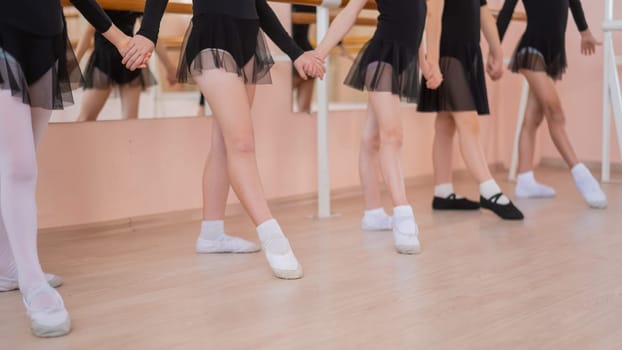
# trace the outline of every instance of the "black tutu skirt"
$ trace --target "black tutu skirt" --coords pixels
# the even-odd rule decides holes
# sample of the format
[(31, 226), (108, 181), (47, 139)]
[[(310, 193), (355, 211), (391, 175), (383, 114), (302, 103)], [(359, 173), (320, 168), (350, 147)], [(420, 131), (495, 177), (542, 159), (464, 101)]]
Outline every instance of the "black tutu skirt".
[(95, 43), (93, 52), (88, 61), (87, 67), (84, 73), (84, 82), (83, 87), (86, 89), (107, 89), (116, 86), (140, 86), (144, 89), (150, 86), (157, 84), (156, 79), (148, 68), (133, 71), (126, 69), (122, 62), (123, 58), (114, 45), (110, 43), (102, 37), (96, 34)]
[(241, 19), (222, 14), (199, 14), (194, 16), (186, 34), (182, 50), (178, 71), (178, 81), (183, 82), (191, 82), (192, 76), (200, 75), (204, 70), (219, 69), (236, 74), (247, 84), (271, 84), (270, 70), (274, 62), (260, 28), (258, 19)]
[(348, 86), (363, 91), (369, 91), (390, 92), (408, 102), (417, 102), (418, 96), (419, 73), (418, 48), (401, 44), (397, 41), (385, 40), (375, 36), (365, 45), (355, 60), (344, 82)]
[(550, 77), (555, 80), (560, 80), (565, 72), (567, 67), (567, 61), (564, 38), (555, 38), (525, 33), (521, 39), (512, 57), (509, 65), (509, 69), (514, 72), (518, 72), (522, 69), (544, 72)]
[(8, 25), (0, 24), (0, 89), (11, 91), (12, 95), (31, 106), (51, 110), (60, 110), (74, 103), (72, 89), (78, 88), (82, 82), (81, 72), (65, 30), (57, 35), (49, 36), (41, 36), (26, 32)]
[(478, 43), (460, 45), (450, 45), (441, 48), (440, 68), (443, 75), (443, 82), (438, 89), (432, 90), (426, 87), (426, 80), (423, 78), (418, 108), (419, 112), (445, 112), (476, 111), (480, 115), (489, 114), (489, 108), (485, 78), (485, 72), (481, 50)]

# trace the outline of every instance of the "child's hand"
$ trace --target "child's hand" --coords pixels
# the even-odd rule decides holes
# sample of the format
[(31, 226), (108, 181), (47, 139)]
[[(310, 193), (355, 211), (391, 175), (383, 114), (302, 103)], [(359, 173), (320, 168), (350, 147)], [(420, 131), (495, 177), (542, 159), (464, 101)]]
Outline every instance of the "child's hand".
[(594, 54), (596, 50), (596, 46), (602, 45), (602, 42), (598, 41), (592, 34), (591, 30), (587, 29), (581, 33), (581, 52), (583, 55), (590, 56)]
[(308, 51), (296, 59), (294, 63), (294, 66), (300, 76), (303, 80), (307, 80), (309, 77), (314, 78), (322, 78), (325, 73), (325, 69), (323, 60), (319, 57), (312, 51)]
[(120, 51), (123, 57), (122, 63), (126, 66), (126, 68), (133, 71), (133, 70), (146, 67), (146, 63), (151, 56), (155, 48), (155, 44), (147, 38), (141, 35), (137, 35), (130, 39), (129, 43)]
[(493, 81), (497, 81), (502, 77), (503, 73), (503, 59), (502, 55), (496, 55), (490, 52), (488, 56), (486, 67), (486, 71), (489, 76)]
[(438, 88), (442, 84), (443, 80), (443, 76), (440, 69), (438, 62), (431, 62), (427, 59), (422, 61), (421, 65), (421, 69), (424, 76), (426, 80), (426, 84), (427, 88), (434, 90)]

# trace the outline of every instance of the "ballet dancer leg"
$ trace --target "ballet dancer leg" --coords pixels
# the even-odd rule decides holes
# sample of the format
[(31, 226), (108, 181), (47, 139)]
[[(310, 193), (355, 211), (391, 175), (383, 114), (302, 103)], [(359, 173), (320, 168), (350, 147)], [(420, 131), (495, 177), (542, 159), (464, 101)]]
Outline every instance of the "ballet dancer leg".
[(403, 136), (399, 105), (399, 97), (388, 92), (382, 92), (370, 91), (369, 96), (369, 103), (376, 120), (380, 137), (380, 161), (383, 177), (389, 190), (394, 207), (393, 214), (393, 232), (396, 250), (402, 254), (415, 254), (421, 252), (421, 246), (417, 236), (419, 232), (412, 208), (407, 201), (401, 161), (401, 152)]
[[(257, 245), (241, 238), (229, 235), (225, 232), (224, 225), (225, 212), (230, 186), (229, 177), (227, 169), (227, 154), (226, 147), (217, 118), (214, 118), (212, 126), (211, 146), (205, 164), (203, 176), (203, 219), (199, 236), (196, 243), (195, 249), (197, 253), (251, 253), (261, 250)], [(252, 105), (254, 94), (254, 85), (247, 85), (248, 105)]]
[(250, 104), (248, 102), (248, 94), (243, 82), (237, 75), (220, 70), (206, 70), (195, 78), (215, 116), (222, 134), (226, 150), (226, 167), (217, 171), (223, 172), (228, 171), (230, 183), (241, 203), (256, 226), (262, 246), (273, 272), (277, 277), (285, 279), (296, 279), (302, 277), (302, 268), (295, 257), (288, 241), (277, 222), (273, 218), (265, 198), (257, 166)]
[[(19, 289), (17, 269), (11, 249), (3, 219), (1, 214), (2, 210), (0, 208), (0, 292), (10, 291)], [(39, 144), (43, 134), (47, 128), (49, 117), (49, 111), (38, 108), (31, 108), (33, 132), (35, 147)], [(59, 276), (45, 273), (45, 277), (48, 283), (55, 288), (62, 285), (62, 280)], [(0, 185), (0, 199), (2, 189)]]
[(555, 196), (555, 190), (551, 187), (537, 182), (533, 170), (533, 162), (535, 150), (537, 131), (541, 125), (544, 119), (544, 112), (540, 103), (531, 89), (528, 96), (525, 114), (525, 120), (519, 136), (519, 159), (517, 183), (515, 190), (515, 195), (519, 198), (549, 198)]
[(480, 207), (478, 202), (471, 201), (463, 197), (456, 194), (453, 187), (452, 176), (453, 141), (456, 130), (456, 124), (452, 116), (449, 112), (439, 112), (435, 119), (435, 134), (433, 144), (433, 161), (435, 181), (435, 185), (434, 196), (432, 204), (433, 209), (438, 210), (476, 210)]
[(139, 84), (126, 84), (119, 87), (119, 91), (121, 99), (122, 115), (124, 119), (138, 119), (139, 111), (140, 99), (140, 95), (142, 91), (142, 86)]
[(550, 135), (556, 147), (570, 168), (577, 187), (587, 203), (590, 207), (598, 209), (606, 208), (607, 204), (607, 199), (598, 182), (583, 163), (580, 163), (566, 133), (565, 124), (565, 114), (562, 107), (561, 102), (556, 90), (554, 81), (543, 72), (539, 72), (528, 70), (521, 70), (521, 73), (525, 76), (528, 81), (530, 88), (540, 103), (547, 121)]
[(78, 118), (78, 121), (96, 121), (100, 113), (108, 99), (111, 92), (111, 88), (103, 89), (92, 88), (84, 90), (81, 102), (80, 111)]
[(370, 106), (367, 110), (367, 119), (362, 133), (359, 156), (359, 174), (364, 196), (365, 206), (365, 212), (361, 222), (361, 229), (370, 231), (392, 230), (392, 219), (385, 211), (382, 205), (380, 163), (380, 136), (377, 120)]
[(503, 194), (501, 189), (493, 178), (488, 166), (483, 148), (479, 140), (480, 130), (477, 112), (471, 111), (469, 112), (452, 112), (457, 131), (458, 131), (460, 148), (462, 156), (470, 172), (480, 184), (480, 205), (484, 208), (491, 210), (501, 218), (507, 220), (521, 220), (525, 217), (513, 204), (508, 197)]
[(10, 91), (0, 91), (0, 105), (3, 109), (3, 115), (0, 119), (0, 186), (2, 190), (0, 194), (0, 208), (12, 254), (15, 260), (20, 288), (31, 322), (31, 329), (35, 335), (43, 337), (66, 335), (70, 330), (70, 320), (60, 295), (48, 285), (40, 265), (37, 250), (37, 212), (35, 198), (37, 171), (35, 139), (34, 135), (42, 135), (40, 118), (49, 119), (52, 112), (39, 110), (33, 114), (30, 107), (12, 97)]

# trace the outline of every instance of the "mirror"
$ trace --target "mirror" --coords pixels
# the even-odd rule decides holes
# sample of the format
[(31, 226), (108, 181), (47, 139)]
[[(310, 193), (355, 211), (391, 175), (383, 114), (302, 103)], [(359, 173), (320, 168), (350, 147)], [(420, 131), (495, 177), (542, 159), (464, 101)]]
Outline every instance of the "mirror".
[[(107, 79), (102, 79), (102, 62), (112, 66), (109, 54), (101, 54), (104, 42), (73, 7), (65, 7), (68, 32), (72, 45), (80, 57), (80, 64), (88, 85), (74, 91), (74, 105), (62, 111), (55, 111), (52, 116), (52, 122), (98, 121), (203, 116), (210, 114), (209, 107), (200, 106), (201, 96), (196, 85), (188, 84), (173, 84), (169, 82), (175, 75), (186, 30), (191, 19), (192, 14), (166, 13), (162, 21), (158, 50), (147, 69), (135, 76), (123, 76), (125, 81), (132, 81), (129, 87), (119, 88), (117, 84), (109, 85)], [(330, 55), (331, 64), (328, 74), (331, 109), (360, 109), (366, 106), (366, 94), (345, 86), (343, 82), (357, 53), (374, 33), (377, 11), (363, 10), (363, 16), (367, 21), (359, 22), (337, 48)], [(310, 49), (316, 44), (315, 7), (283, 4), (275, 7), (278, 13), (287, 17), (287, 8), (292, 7), (293, 37), (303, 48)], [(292, 73), (292, 107), (294, 111), (307, 112), (315, 110), (315, 81), (303, 81)], [(127, 33), (134, 33), (140, 25), (140, 15), (126, 11), (107, 11), (112, 20)], [(175, 0), (168, 4), (187, 6), (193, 0)], [(278, 60), (276, 48), (270, 44), (274, 57)]]
[[(53, 112), (52, 122), (98, 121), (130, 119), (144, 119), (201, 116), (209, 114), (209, 108), (205, 111), (200, 105), (200, 94), (196, 85), (184, 84), (171, 84), (170, 80), (175, 78), (181, 48), (185, 33), (191, 18), (191, 14), (166, 14), (162, 22), (160, 38), (158, 48), (148, 68), (136, 73), (123, 72), (119, 67), (120, 61), (109, 59), (116, 50), (97, 34), (73, 7), (65, 7), (65, 13), (70, 41), (80, 61), (86, 85), (73, 91), (74, 97), (74, 105), (64, 110)], [(108, 14), (121, 30), (132, 33), (138, 30), (140, 23), (140, 14), (135, 12), (106, 10)], [(191, 3), (191, 0), (177, 0), (178, 3)], [(118, 82), (123, 82), (123, 87), (118, 87)], [(103, 71), (116, 73), (107, 74)]]
[[(357, 109), (366, 108), (367, 99), (365, 93), (343, 85), (345, 79), (355, 58), (364, 45), (373, 35), (375, 28), (375, 19), (378, 15), (377, 11), (363, 10), (361, 17), (357, 24), (337, 47), (329, 54), (330, 64), (327, 74), (329, 81), (329, 92), (330, 110), (336, 110)], [(299, 5), (292, 5), (292, 36), (298, 45), (306, 51), (314, 48), (317, 44), (316, 29), (316, 10), (315, 6)], [(302, 113), (309, 113), (316, 111), (315, 84), (313, 80), (302, 80), (292, 69), (292, 111)], [(331, 19), (340, 11), (336, 10), (331, 13)]]

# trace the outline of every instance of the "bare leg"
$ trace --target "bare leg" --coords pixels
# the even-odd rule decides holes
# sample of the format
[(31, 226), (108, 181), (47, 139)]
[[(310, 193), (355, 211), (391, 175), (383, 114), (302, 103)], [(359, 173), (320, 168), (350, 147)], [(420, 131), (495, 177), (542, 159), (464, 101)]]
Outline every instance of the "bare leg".
[(524, 123), (519, 138), (519, 161), (518, 172), (523, 173), (528, 172), (533, 170), (533, 162), (535, 151), (536, 139), (537, 131), (544, 119), (544, 112), (540, 103), (532, 90), (530, 90), (527, 103)]
[(553, 80), (544, 73), (527, 70), (521, 70), (521, 73), (525, 76), (529, 83), (530, 89), (539, 102), (542, 109), (547, 120), (550, 135), (556, 147), (570, 168), (574, 167), (579, 161), (566, 133), (565, 126), (566, 118)]
[(359, 174), (364, 196), (365, 205), (365, 209), (374, 209), (382, 207), (381, 190), (381, 180), (379, 171), (380, 161), (380, 137), (378, 125), (376, 118), (371, 107), (367, 109), (367, 120), (365, 124), (361, 139), (359, 158)]
[(450, 113), (444, 112), (439, 112), (435, 120), (435, 133), (433, 147), (433, 161), (435, 181), (436, 185), (446, 184), (452, 182), (452, 167), (453, 145), (453, 138), (456, 131), (456, 125)]
[[(273, 219), (264, 194), (256, 161), (254, 137), (249, 98), (249, 92), (237, 75), (220, 70), (207, 70), (195, 78), (205, 96), (208, 103), (213, 111), (223, 137), (227, 158), (227, 168), (230, 183), (243, 206), (255, 224), (267, 258), (274, 274), (279, 278), (290, 279), (302, 278), (302, 268), (295, 257), (287, 240), (277, 222)], [(224, 172), (224, 168), (218, 171)]]
[(546, 118), (552, 140), (569, 167), (570, 167), (577, 187), (587, 203), (590, 207), (601, 209), (607, 207), (607, 199), (598, 182), (593, 176), (584, 164), (580, 163), (566, 133), (565, 126), (565, 115), (558, 95), (553, 80), (544, 73), (527, 70), (520, 71), (527, 79), (530, 87), (540, 104)]
[(479, 140), (479, 134), (480, 130), (478, 116), (476, 112), (454, 112), (453, 115), (458, 132), (461, 152), (467, 166), (471, 173), (478, 182), (480, 190), (480, 205), (484, 208), (491, 210), (500, 217), (507, 220), (522, 220), (524, 216), (511, 202), (509, 198), (503, 194), (501, 189), (493, 178), (488, 166), (484, 152)]
[(139, 85), (128, 85), (119, 86), (119, 88), (121, 99), (122, 113), (123, 119), (137, 119), (139, 113), (140, 95), (143, 88)]
[(516, 184), (515, 195), (519, 198), (549, 198), (555, 196), (555, 190), (551, 187), (538, 183), (533, 172), (534, 163), (533, 161), (535, 153), (537, 131), (541, 125), (544, 119), (544, 111), (541, 104), (538, 99), (530, 89), (528, 97), (525, 116), (525, 120), (521, 129), (519, 140), (519, 157), (517, 185)]
[(310, 79), (302, 82), (297, 89), (297, 101), (299, 109), (299, 112), (307, 113), (311, 113), (311, 107), (313, 95), (315, 84), (315, 79)]
[(96, 121), (99, 115), (110, 95), (112, 89), (88, 89), (84, 91), (83, 98), (81, 102), (81, 107), (79, 116), (77, 121)]
[(384, 210), (382, 203), (381, 190), (380, 159), (380, 135), (377, 121), (375, 116), (371, 107), (367, 108), (367, 118), (362, 135), (361, 140), (359, 158), (359, 174), (364, 196), (365, 206), (365, 212), (361, 224), (361, 229), (369, 231), (392, 230), (392, 219)]
[(459, 134), (460, 149), (464, 160), (471, 173), (480, 184), (493, 178), (492, 177), (486, 159), (485, 154), (479, 140), (479, 132), (480, 134), (479, 121), (476, 112), (454, 112), (453, 114), (455, 123)]
[(399, 108), (399, 97), (387, 92), (369, 92), (369, 103), (376, 118), (378, 125), (380, 137), (380, 160), (383, 177), (389, 189), (392, 201), (394, 206), (408, 205), (401, 162), (401, 153), (403, 137), (402, 127)]
[(383, 177), (389, 189), (394, 207), (393, 212), (393, 232), (395, 248), (400, 254), (416, 254), (422, 250), (417, 236), (419, 232), (412, 209), (407, 200), (401, 161), (402, 135), (402, 128), (399, 110), (399, 97), (388, 92), (369, 92), (369, 103), (377, 122), (380, 139), (380, 160)]

